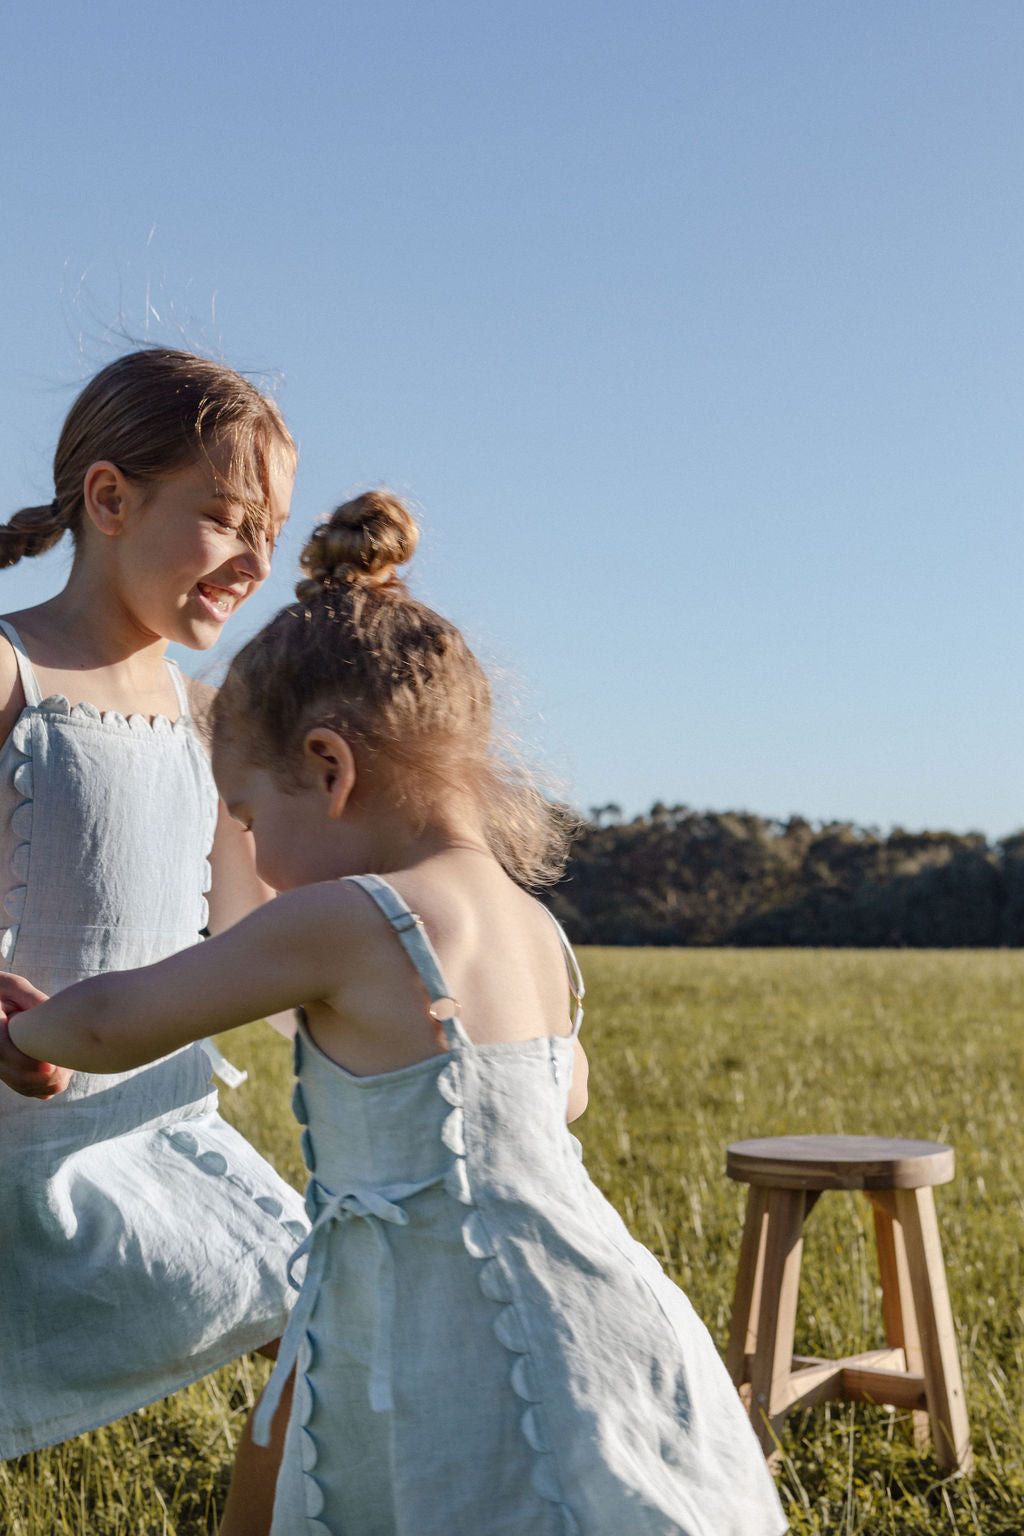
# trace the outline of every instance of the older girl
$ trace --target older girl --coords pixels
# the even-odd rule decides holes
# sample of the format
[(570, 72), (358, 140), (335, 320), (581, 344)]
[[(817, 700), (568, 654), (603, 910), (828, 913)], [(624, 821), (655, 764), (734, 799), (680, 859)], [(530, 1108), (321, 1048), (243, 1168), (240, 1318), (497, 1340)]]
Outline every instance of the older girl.
[[(222, 815), (206, 754), (192, 724), (200, 694), (164, 656), (169, 641), (204, 650), (267, 575), (274, 538), (288, 512), (296, 454), (276, 405), (232, 370), (187, 353), (152, 348), (122, 357), (93, 378), (73, 405), (57, 447), (52, 502), (17, 513), (0, 532), (0, 564), (37, 554), (69, 533), (75, 556), (65, 589), (46, 602), (0, 620), (0, 895), (0, 958), (49, 994), (94, 975), (155, 961), (197, 942), (201, 929), (225, 927), (266, 898), (241, 831)], [(305, 1228), (299, 1198), (217, 1113), (207, 1053), (196, 1043), (151, 1064), (100, 1076), (78, 1071), (54, 1100), (67, 1077), (5, 1050), (7, 1077), (34, 1099), (0, 1087), (0, 1156), (6, 1164), (0, 1214), (4, 1324), (0, 1334), (0, 1455), (8, 1457), (65, 1439), (145, 1405), (280, 1335), (288, 1313), (285, 1260)]]

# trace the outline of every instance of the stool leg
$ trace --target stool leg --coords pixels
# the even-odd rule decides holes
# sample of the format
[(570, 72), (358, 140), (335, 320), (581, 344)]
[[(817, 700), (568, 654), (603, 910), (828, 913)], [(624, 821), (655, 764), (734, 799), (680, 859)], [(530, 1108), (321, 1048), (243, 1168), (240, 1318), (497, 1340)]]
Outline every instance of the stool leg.
[[(882, 1295), (882, 1312), (887, 1345), (903, 1348), (908, 1373), (920, 1376), (924, 1374), (919, 1329), (902, 1226), (897, 1222), (894, 1191), (867, 1191), (872, 1204)], [(929, 1415), (925, 1410), (913, 1410), (913, 1442), (918, 1450), (923, 1450), (930, 1441)]]
[(734, 1384), (738, 1389), (746, 1379), (746, 1357), (755, 1353), (757, 1337), (757, 1317), (760, 1305), (764, 1260), (767, 1196), (766, 1190), (758, 1186), (749, 1186), (746, 1215), (739, 1257), (726, 1359), (726, 1365)]
[(803, 1190), (772, 1189), (767, 1192), (762, 1280), (755, 1346), (750, 1374), (751, 1387), (750, 1414), (755, 1431), (767, 1456), (774, 1450), (774, 1435), (780, 1434), (785, 1418), (786, 1393), (792, 1371), (793, 1346), (806, 1197)]
[(961, 1372), (931, 1187), (894, 1191), (895, 1216), (902, 1229), (919, 1332), (930, 1420), (937, 1457), (942, 1466), (970, 1473), (973, 1465)]

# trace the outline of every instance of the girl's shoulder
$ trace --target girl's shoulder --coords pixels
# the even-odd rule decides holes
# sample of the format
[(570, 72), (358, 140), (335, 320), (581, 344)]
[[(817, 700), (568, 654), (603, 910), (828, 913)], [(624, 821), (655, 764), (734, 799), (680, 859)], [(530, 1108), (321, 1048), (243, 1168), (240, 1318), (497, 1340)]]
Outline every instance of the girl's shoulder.
[(281, 893), (254, 910), (249, 916), (225, 931), (204, 948), (228, 951), (229, 969), (254, 974), (267, 965), (279, 975), (286, 969), (315, 983), (313, 991), (302, 998), (285, 998), (277, 1007), (289, 1007), (312, 996), (327, 997), (350, 982), (355, 974), (371, 973), (382, 964), (387, 968), (393, 957), (390, 946), (392, 937), (380, 914), (353, 882), (340, 878), (316, 882)]
[(302, 936), (313, 942), (342, 943), (358, 947), (382, 927), (382, 915), (372, 900), (368, 899), (356, 880), (339, 877), (315, 881), (280, 893), (259, 909), (261, 914), (280, 935), (296, 939)]
[(446, 854), (388, 876), (387, 881), (409, 907), (440, 935), (464, 931), (474, 935), (483, 932), (506, 930), (542, 931), (546, 937), (551, 925), (541, 903), (511, 879), (495, 858), (472, 849)]
[(457, 971), (466, 968), (505, 978), (500, 985), (512, 986), (515, 978), (534, 977), (540, 990), (561, 997), (565, 975), (565, 961), (559, 931), (542, 903), (512, 880), (496, 860), (472, 850), (450, 854), (388, 877), (388, 882), (412, 912), (422, 920), (426, 933), (444, 964)]

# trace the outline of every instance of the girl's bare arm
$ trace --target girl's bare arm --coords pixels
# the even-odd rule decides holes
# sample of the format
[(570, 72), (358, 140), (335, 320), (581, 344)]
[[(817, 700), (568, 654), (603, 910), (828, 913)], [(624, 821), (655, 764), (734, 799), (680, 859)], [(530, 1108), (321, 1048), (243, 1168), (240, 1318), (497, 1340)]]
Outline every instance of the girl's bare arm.
[(127, 1071), (196, 1040), (333, 994), (348, 965), (344, 931), (344, 903), (352, 898), (342, 885), (332, 884), (303, 887), (261, 908), (222, 935), (139, 970), (107, 973), (74, 985), (27, 1012), (12, 1017), (8, 1026), (12, 1043), (26, 1055), (79, 1070), (102, 1072)]

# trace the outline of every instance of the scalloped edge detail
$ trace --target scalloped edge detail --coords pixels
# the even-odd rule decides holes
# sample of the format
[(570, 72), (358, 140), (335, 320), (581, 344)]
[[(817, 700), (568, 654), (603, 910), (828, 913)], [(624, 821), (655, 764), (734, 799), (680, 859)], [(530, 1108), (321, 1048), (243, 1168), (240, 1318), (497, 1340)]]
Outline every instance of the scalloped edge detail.
[(526, 1354), (530, 1351), (527, 1337), (517, 1310), (514, 1304), (510, 1302), (502, 1305), (502, 1309), (498, 1314), (493, 1324), (493, 1332), (506, 1349), (517, 1354)]
[(441, 1138), (444, 1146), (460, 1160), (465, 1158), (466, 1150), (462, 1107), (458, 1106), (451, 1109), (444, 1121), (441, 1130)]
[(454, 1107), (461, 1107), (463, 1102), (461, 1079), (461, 1073), (459, 1069), (459, 1063), (453, 1059), (449, 1059), (439, 1073), (437, 1079), (437, 1088), (442, 1098), (450, 1105)]
[(309, 1125), (309, 1116), (301, 1081), (295, 1080), (291, 1100), (291, 1111), (298, 1124), (303, 1127)]
[(142, 734), (149, 732), (156, 734), (179, 733), (191, 729), (191, 716), (183, 713), (172, 721), (166, 715), (159, 713), (151, 717), (133, 713), (126, 717), (116, 710), (103, 711), (89, 701), (82, 701), (72, 706), (64, 694), (51, 694), (34, 707), (35, 712), (82, 721), (119, 731), (123, 734)]
[(531, 1473), (531, 1486), (546, 1502), (556, 1507), (561, 1517), (564, 1536), (582, 1536), (579, 1524), (565, 1500), (559, 1478), (534, 1366), (530, 1358), (529, 1339), (482, 1213), (476, 1206), (467, 1169), (461, 1067), (457, 1052), (460, 1046), (453, 1046), (450, 1058), (435, 1080), (441, 1098), (452, 1107), (441, 1126), (441, 1142), (452, 1154), (452, 1164), (442, 1184), (447, 1194), (460, 1203), (471, 1207), (461, 1222), (461, 1235), (467, 1254), (476, 1262), (478, 1284), (484, 1297), (499, 1307), (491, 1327), (497, 1339), (514, 1356), (509, 1372), (509, 1385), (525, 1407), (519, 1417), (521, 1434), (535, 1458)]
[(34, 815), (34, 776), (31, 746), (31, 719), (22, 715), (12, 731), (10, 739), (19, 761), (15, 762), (11, 776), (12, 786), (20, 797), (11, 813), (10, 822), (12, 845), (9, 863), (10, 876), (13, 882), (3, 898), (4, 912), (12, 920), (0, 938), (0, 957), (6, 963), (14, 952), (27, 898), (27, 887), (30, 859), (30, 849)]
[(302, 1478), (302, 1491), (305, 1519), (311, 1530), (330, 1533), (319, 1519), (324, 1507), (324, 1492), (315, 1475), (319, 1457), (319, 1444), (315, 1432), (310, 1426), (316, 1405), (316, 1396), (309, 1374), (314, 1364), (315, 1342), (311, 1329), (306, 1326), (296, 1363), (294, 1410), (298, 1425), (299, 1462)]
[(483, 1294), (490, 1300), (504, 1306), (509, 1305), (512, 1300), (499, 1264), (495, 1258), (481, 1260), (478, 1281)]
[[(31, 741), (32, 714), (26, 710), (15, 723), (11, 731), (9, 738), (13, 748), (27, 761), (31, 760), (30, 740)], [(27, 742), (28, 746), (23, 744)]]
[[(200, 878), (200, 921), (199, 926), (200, 930), (207, 928), (209, 921), (209, 905), (208, 896), (212, 886), (213, 880), (212, 866), (209, 858), (205, 858), (202, 863)], [(215, 809), (211, 829), (211, 847), (216, 825), (216, 811)]]
[(522, 1414), (520, 1422), (525, 1437), (533, 1449), (542, 1454), (548, 1454), (552, 1448), (542, 1409), (539, 1404), (531, 1402)]
[(465, 1168), (464, 1159), (456, 1158), (444, 1179), (444, 1188), (447, 1193), (461, 1204), (469, 1206), (473, 1205), (473, 1198)]
[[(103, 712), (87, 701), (71, 707), (65, 695), (53, 694), (21, 713), (8, 738), (13, 750), (21, 760), (14, 763), (10, 782), (20, 798), (11, 811), (10, 826), (13, 835), (9, 866), (13, 883), (3, 897), (3, 908), (11, 922), (0, 937), (0, 959), (6, 962), (14, 952), (26, 903), (34, 813), (34, 768), (32, 746), (32, 721), (36, 714), (82, 720), (124, 733), (138, 735), (146, 732), (194, 736), (189, 715), (181, 714), (173, 722), (162, 714), (149, 718), (135, 713), (126, 718), (116, 711)], [(208, 895), (212, 885), (212, 865), (208, 857), (202, 862), (198, 929), (206, 929), (209, 921)], [(216, 803), (213, 799), (210, 817), (211, 843), (216, 827)]]
[(541, 1395), (535, 1381), (532, 1363), (527, 1354), (518, 1355), (512, 1366), (511, 1378), (513, 1387), (519, 1397), (524, 1401), (532, 1404), (541, 1401)]
[[(305, 1235), (305, 1229), (298, 1235), (295, 1230), (298, 1225), (294, 1218), (285, 1216), (285, 1206), (275, 1195), (267, 1194), (262, 1195), (245, 1179), (232, 1169), (229, 1158), (221, 1151), (213, 1147), (202, 1150), (197, 1136), (183, 1124), (161, 1127), (160, 1133), (180, 1155), (187, 1158), (207, 1177), (224, 1178), (243, 1193), (263, 1215), (276, 1222), (289, 1237), (300, 1241)], [(276, 1210), (268, 1209), (276, 1205)]]
[[(467, 1253), (477, 1264), (477, 1277), (482, 1295), (500, 1308), (491, 1325), (496, 1337), (514, 1358), (509, 1369), (508, 1383), (524, 1407), (519, 1416), (521, 1434), (534, 1456), (530, 1485), (561, 1517), (563, 1536), (582, 1536), (581, 1528), (563, 1495), (527, 1334), (504, 1276), (482, 1213), (476, 1208), (466, 1164), (461, 1067), (454, 1047), (448, 1061), (434, 1079), (440, 1096), (451, 1108), (441, 1125), (440, 1139), (453, 1158), (441, 1185), (458, 1203), (472, 1207), (461, 1222), (461, 1237)], [(316, 1536), (331, 1536), (318, 1517), (324, 1508), (324, 1492), (314, 1473), (320, 1456), (317, 1437), (310, 1424), (315, 1408), (315, 1394), (309, 1376), (315, 1339), (307, 1326), (297, 1363), (294, 1411), (299, 1425), (299, 1463), (302, 1479), (306, 1526)], [(293, 1112), (303, 1128), (301, 1137), (307, 1169), (314, 1175), (312, 1138), (309, 1131), (305, 1095), (299, 1080), (293, 1091)], [(300, 1032), (296, 1033), (293, 1044), (295, 1076), (300, 1080), (305, 1049)], [(307, 1212), (313, 1220), (316, 1211), (310, 1209), (313, 1177), (307, 1185)]]
[(324, 1510), (324, 1496), (323, 1491), (312, 1470), (304, 1471), (304, 1500), (307, 1520), (317, 1520)]

